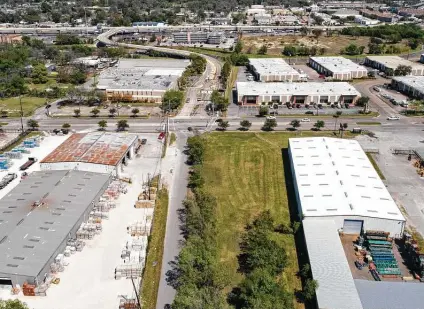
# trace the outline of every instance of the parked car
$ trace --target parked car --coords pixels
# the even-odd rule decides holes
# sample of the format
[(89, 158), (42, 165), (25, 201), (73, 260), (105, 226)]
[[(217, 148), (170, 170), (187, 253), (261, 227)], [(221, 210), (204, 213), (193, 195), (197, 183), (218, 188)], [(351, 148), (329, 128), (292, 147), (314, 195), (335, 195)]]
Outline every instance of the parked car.
[(373, 88), (374, 91), (378, 92), (382, 91), (381, 90), (379, 87), (375, 86)]
[(158, 137), (159, 140), (163, 140), (165, 136), (165, 132), (161, 132)]
[(147, 139), (142, 139), (141, 142), (142, 145), (145, 145), (147, 143)]
[(274, 120), (277, 118), (274, 116), (267, 116), (266, 119), (270, 120)]
[(2, 189), (8, 185), (11, 182), (18, 177), (16, 173), (8, 173), (8, 174), (4, 176), (0, 182), (0, 189)]
[(308, 122), (312, 121), (308, 118), (305, 118), (301, 119), (301, 122)]
[(389, 120), (400, 120), (400, 117), (398, 116), (390, 116), (386, 119)]

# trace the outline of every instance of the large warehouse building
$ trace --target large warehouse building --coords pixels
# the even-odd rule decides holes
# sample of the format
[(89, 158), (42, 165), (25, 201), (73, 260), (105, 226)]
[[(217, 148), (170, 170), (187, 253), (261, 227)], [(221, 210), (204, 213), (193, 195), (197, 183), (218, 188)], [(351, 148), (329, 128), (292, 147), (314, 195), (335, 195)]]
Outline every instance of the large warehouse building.
[(0, 220), (0, 268), (0, 285), (21, 285), (25, 282), (32, 284), (41, 284), (46, 276), (50, 271), (50, 266), (58, 254), (64, 251), (68, 239), (74, 237), (81, 223), (87, 220), (93, 205), (97, 201), (109, 184), (111, 176), (106, 174), (93, 173), (80, 171), (41, 171), (32, 173), (25, 179), (6, 196), (0, 200), (0, 209), (2, 213)]
[(289, 152), (293, 169), (293, 176), (299, 208), (299, 212), (305, 220), (333, 220), (340, 231), (349, 234), (360, 234), (362, 230), (383, 230), (390, 233), (392, 237), (399, 237), (403, 235), (405, 220), (399, 209), (358, 142), (354, 140), (320, 137), (312, 138), (293, 138), (289, 140)]
[(299, 104), (311, 104), (313, 103), (326, 105), (335, 104), (354, 104), (361, 95), (353, 86), (345, 82), (333, 82), (319, 83), (315, 82), (303, 83), (276, 83), (237, 82), (236, 86), (238, 103), (242, 105), (256, 105), (269, 102)]
[(293, 68), (282, 59), (280, 58), (249, 58), (249, 65), (251, 70), (255, 76), (257, 81), (263, 82), (294, 81), (299, 81), (301, 77), (300, 73)]
[(396, 77), (393, 77), (391, 83), (392, 88), (393, 88), (410, 96), (415, 98), (422, 99), (424, 98), (424, 76), (400, 76)]
[[(321, 137), (289, 138), (289, 152), (294, 188), (298, 206), (299, 216), (303, 219), (302, 223), (313, 279), (318, 281), (318, 287), (316, 291), (317, 309), (374, 309), (415, 308), (412, 306), (398, 307), (396, 302), (389, 304), (383, 299), (375, 299), (373, 291), (380, 293), (381, 287), (373, 286), (368, 290), (362, 280), (354, 279), (340, 238), (339, 233), (356, 235), (365, 230), (376, 230), (389, 232), (392, 237), (401, 238), (404, 232), (405, 220), (359, 143), (355, 140)], [(410, 301), (402, 294), (409, 289), (407, 285), (413, 283), (395, 282), (397, 298), (402, 300), (405, 304), (416, 304), (416, 300)]]
[(40, 168), (43, 170), (78, 170), (102, 173), (112, 174), (119, 177), (123, 169), (123, 165), (127, 159), (131, 159), (133, 156), (138, 143), (138, 136), (134, 134), (97, 132), (91, 133), (76, 133), (71, 136), (51, 153), (40, 162)]
[(164, 93), (170, 89), (176, 89), (178, 85), (178, 80), (182, 75), (186, 67), (190, 64), (190, 60), (166, 59), (121, 59), (115, 67), (108, 68), (100, 74), (97, 89), (104, 92), (108, 100), (123, 102), (142, 101), (154, 103), (161, 103)]
[(355, 79), (360, 78), (364, 78), (368, 76), (368, 71), (364, 66), (359, 65), (348, 59), (343, 57), (309, 57), (309, 65), (313, 68), (318, 72), (328, 77), (331, 77), (336, 80), (342, 80), (342, 81)]
[(424, 75), (424, 65), (416, 62), (413, 62), (397, 56), (367, 56), (365, 59), (365, 65), (369, 66), (384, 72), (389, 75), (393, 75), (395, 70), (401, 65), (410, 66), (412, 70), (410, 75), (419, 76)]

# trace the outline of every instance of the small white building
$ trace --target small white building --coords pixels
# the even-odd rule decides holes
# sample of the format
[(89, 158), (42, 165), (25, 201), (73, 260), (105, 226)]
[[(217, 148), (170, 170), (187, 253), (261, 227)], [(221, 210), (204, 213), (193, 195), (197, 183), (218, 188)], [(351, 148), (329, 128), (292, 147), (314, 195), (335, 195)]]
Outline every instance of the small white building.
[(355, 16), (355, 18), (354, 22), (359, 24), (362, 25), (375, 25), (379, 23), (380, 23), (380, 21), (375, 19), (371, 19), (361, 15), (357, 16)]
[(309, 65), (313, 68), (318, 72), (326, 76), (331, 77), (336, 80), (342, 80), (340, 81), (351, 80), (357, 78), (362, 78), (368, 76), (368, 70), (364, 67), (355, 63), (347, 58), (341, 57), (309, 57)]
[(336, 229), (346, 234), (359, 234), (363, 231), (370, 230), (381, 230), (390, 233), (391, 237), (399, 238), (403, 236), (405, 225), (405, 219), (359, 143), (355, 140), (323, 137), (313, 137), (309, 138), (289, 138), (289, 154), (295, 191), (298, 207), (299, 215), (303, 220), (316, 222), (330, 220), (334, 221)]

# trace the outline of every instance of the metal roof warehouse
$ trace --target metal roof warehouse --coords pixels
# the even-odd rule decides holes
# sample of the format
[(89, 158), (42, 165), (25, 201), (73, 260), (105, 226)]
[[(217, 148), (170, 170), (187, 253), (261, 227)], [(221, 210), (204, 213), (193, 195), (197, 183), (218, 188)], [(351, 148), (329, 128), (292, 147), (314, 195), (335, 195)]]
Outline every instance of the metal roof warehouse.
[(9, 284), (41, 283), (46, 275), (50, 270), (50, 266), (56, 256), (64, 250), (68, 238), (73, 237), (82, 222), (87, 219), (93, 205), (105, 190), (110, 181), (111, 175), (78, 171), (41, 171), (32, 173), (0, 201), (0, 210), (2, 214), (0, 219), (0, 277), (3, 283), (8, 280)]
[(389, 231), (392, 237), (398, 237), (403, 234), (405, 219), (363, 150), (358, 142), (354, 140), (323, 137), (314, 137), (310, 138), (289, 138), (289, 150), (299, 209), (299, 213), (304, 216), (304, 220), (315, 219), (315, 220), (332, 218), (337, 223), (337, 228), (346, 233), (359, 234), (362, 229)]
[(284, 81), (298, 81), (300, 78), (300, 73), (288, 64), (281, 58), (266, 58), (262, 59), (258, 58), (249, 58), (249, 62), (250, 66), (254, 72), (258, 80), (263, 82)]

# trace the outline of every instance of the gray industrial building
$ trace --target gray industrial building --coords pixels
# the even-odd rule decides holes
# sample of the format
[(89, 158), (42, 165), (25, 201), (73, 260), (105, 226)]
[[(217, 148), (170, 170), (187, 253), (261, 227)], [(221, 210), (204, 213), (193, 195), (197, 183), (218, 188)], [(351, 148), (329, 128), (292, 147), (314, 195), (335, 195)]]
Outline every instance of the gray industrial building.
[(40, 171), (32, 173), (0, 201), (0, 210), (2, 214), (0, 218), (0, 285), (21, 285), (25, 282), (32, 284), (41, 284), (46, 276), (50, 271), (50, 266), (58, 254), (64, 251), (68, 239), (75, 237), (80, 224), (88, 219), (89, 214), (94, 204), (104, 192), (111, 180), (111, 175), (79, 171)]
[(222, 43), (225, 39), (224, 33), (222, 32), (211, 32), (211, 33), (199, 31), (197, 32), (193, 32), (186, 31), (182, 32), (177, 32), (173, 33), (173, 39), (175, 43), (190, 44), (201, 43), (205, 43), (217, 45)]
[(401, 65), (407, 66), (411, 67), (411, 75), (420, 76), (424, 75), (424, 65), (417, 62), (413, 62), (405, 59), (398, 56), (367, 56), (364, 63), (366, 65), (384, 72), (389, 75), (393, 75), (395, 70)]
[(423, 99), (424, 97), (424, 76), (400, 76), (396, 77), (393, 77), (391, 83), (392, 88), (397, 90), (409, 96), (414, 98)]

